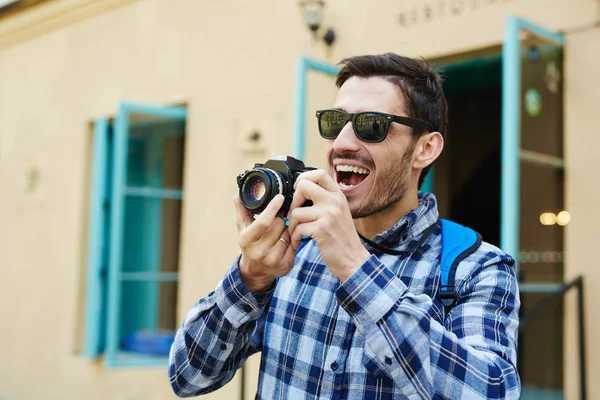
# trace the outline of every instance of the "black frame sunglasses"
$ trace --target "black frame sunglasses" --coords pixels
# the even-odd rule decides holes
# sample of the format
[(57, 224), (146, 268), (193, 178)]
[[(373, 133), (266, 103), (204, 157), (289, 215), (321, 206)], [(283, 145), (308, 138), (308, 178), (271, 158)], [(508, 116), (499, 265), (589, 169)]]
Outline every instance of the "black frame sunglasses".
[(417, 133), (421, 133), (427, 130), (432, 131), (432, 126), (428, 122), (413, 118), (372, 111), (368, 111), (356, 113), (350, 113), (337, 109), (326, 109), (316, 111), (316, 116), (318, 120), (318, 126), (321, 137), (331, 140), (335, 139), (350, 120), (355, 134), (362, 141), (370, 143), (378, 143), (383, 141), (387, 136), (390, 124), (396, 122), (414, 129)]

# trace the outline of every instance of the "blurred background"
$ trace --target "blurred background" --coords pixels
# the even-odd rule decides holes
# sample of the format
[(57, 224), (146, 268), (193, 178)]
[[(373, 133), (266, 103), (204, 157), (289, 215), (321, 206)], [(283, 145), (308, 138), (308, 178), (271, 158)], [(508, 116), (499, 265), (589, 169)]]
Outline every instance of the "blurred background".
[[(323, 145), (316, 128), (315, 109), (331, 107), (336, 93), (334, 78), (339, 60), (352, 55), (391, 52), (424, 58), (444, 71), (450, 121), (446, 149), (427, 178), (424, 189), (437, 195), (441, 216), (469, 225), (518, 259), (524, 322), (520, 333), (519, 366), (526, 399), (579, 399), (585, 384), (589, 398), (599, 398), (593, 377), (600, 376), (599, 314), (594, 305), (600, 302), (600, 272), (597, 261), (600, 149), (598, 98), (600, 94), (600, 2), (596, 0), (391, 0), (350, 1), (241, 0), (0, 0), (0, 351), (0, 399), (174, 399), (167, 377), (167, 356), (172, 337), (193, 303), (213, 290), (239, 251), (232, 198), (237, 192), (236, 175), (276, 154), (295, 155), (311, 166), (326, 167)], [(229, 384), (208, 399), (254, 398), (259, 356), (254, 356)], [(553, 294), (556, 300), (530, 315), (532, 309)], [(563, 297), (565, 285), (578, 279)]]

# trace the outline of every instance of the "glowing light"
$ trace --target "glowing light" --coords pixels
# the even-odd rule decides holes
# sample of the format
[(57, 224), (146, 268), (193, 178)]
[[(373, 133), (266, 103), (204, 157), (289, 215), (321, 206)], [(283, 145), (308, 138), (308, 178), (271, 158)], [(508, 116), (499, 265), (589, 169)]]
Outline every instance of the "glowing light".
[(544, 225), (548, 226), (553, 225), (557, 222), (557, 217), (554, 213), (548, 212), (540, 214), (540, 222)]
[(569, 212), (567, 211), (561, 211), (557, 216), (556, 223), (561, 226), (565, 226), (566, 225), (570, 222), (571, 216)]

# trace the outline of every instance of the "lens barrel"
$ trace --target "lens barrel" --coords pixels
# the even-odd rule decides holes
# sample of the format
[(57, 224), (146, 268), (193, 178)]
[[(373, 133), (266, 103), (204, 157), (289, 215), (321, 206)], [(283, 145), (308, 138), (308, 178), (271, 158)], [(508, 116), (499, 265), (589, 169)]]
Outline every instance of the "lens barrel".
[(255, 168), (245, 174), (239, 186), (239, 194), (243, 205), (249, 210), (255, 214), (261, 213), (266, 207), (274, 196), (278, 194), (283, 194), (283, 182), (282, 177), (279, 172), (266, 168)]

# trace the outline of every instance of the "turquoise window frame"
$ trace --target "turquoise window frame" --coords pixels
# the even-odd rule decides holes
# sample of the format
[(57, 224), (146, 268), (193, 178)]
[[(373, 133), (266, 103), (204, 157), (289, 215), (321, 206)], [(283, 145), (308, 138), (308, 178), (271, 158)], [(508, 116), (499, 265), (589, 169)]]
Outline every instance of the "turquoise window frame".
[[(502, 51), (502, 112), (501, 145), (501, 225), (500, 246), (503, 250), (517, 258), (520, 250), (519, 242), (520, 238), (519, 227), (520, 211), (520, 160), (523, 158), (520, 151), (521, 135), (520, 127), (521, 123), (521, 47), (520, 32), (525, 31), (544, 40), (559, 46), (564, 46), (565, 39), (562, 34), (553, 32), (521, 18), (514, 16), (508, 16), (505, 21)], [(520, 291), (543, 293), (560, 291), (562, 284), (542, 283), (520, 284)]]
[(303, 160), (305, 156), (306, 130), (306, 105), (307, 83), (307, 76), (309, 71), (315, 71), (323, 73), (330, 76), (336, 76), (341, 67), (335, 65), (319, 61), (303, 56), (298, 59), (297, 69), (297, 73), (295, 95), (295, 125), (294, 148), (293, 153), (296, 158)]
[(105, 246), (108, 233), (108, 211), (106, 206), (109, 202), (108, 195), (109, 195), (111, 155), (110, 124), (108, 118), (99, 118), (94, 122), (93, 145), (93, 155), (90, 215), (90, 221), (88, 245), (87, 296), (85, 319), (85, 333), (84, 346), (82, 354), (88, 358), (96, 358), (104, 351), (104, 336), (106, 313), (106, 300), (107, 254)]
[[(166, 199), (183, 199), (183, 190), (128, 186), (128, 157), (130, 122), (131, 113), (186, 121), (188, 111), (182, 107), (165, 107), (131, 103), (120, 103), (112, 129), (108, 118), (99, 118), (94, 122), (92, 191), (90, 209), (90, 225), (88, 249), (88, 264), (87, 297), (83, 356), (93, 359), (104, 353), (104, 363), (107, 368), (153, 366), (166, 367), (169, 358), (130, 353), (125, 356), (119, 348), (121, 336), (121, 314), (128, 305), (123, 302), (121, 285), (124, 280), (133, 279), (137, 282), (178, 282), (178, 273), (154, 271), (126, 272), (122, 270), (124, 253), (125, 227), (125, 200), (126, 196)], [(146, 303), (151, 305), (143, 315), (135, 315), (136, 320), (148, 322), (155, 320), (159, 302), (159, 290), (151, 285), (143, 291)], [(160, 210), (156, 207), (146, 207), (143, 218), (150, 223), (149, 231), (156, 234), (148, 240), (153, 243), (160, 238), (161, 220)], [(148, 265), (160, 266), (156, 258), (161, 256), (158, 250), (143, 255), (148, 257)], [(160, 155), (160, 144), (153, 136), (148, 142), (152, 154)], [(152, 168), (151, 182), (158, 183), (162, 181), (160, 168)], [(159, 155), (158, 162), (162, 162)]]

